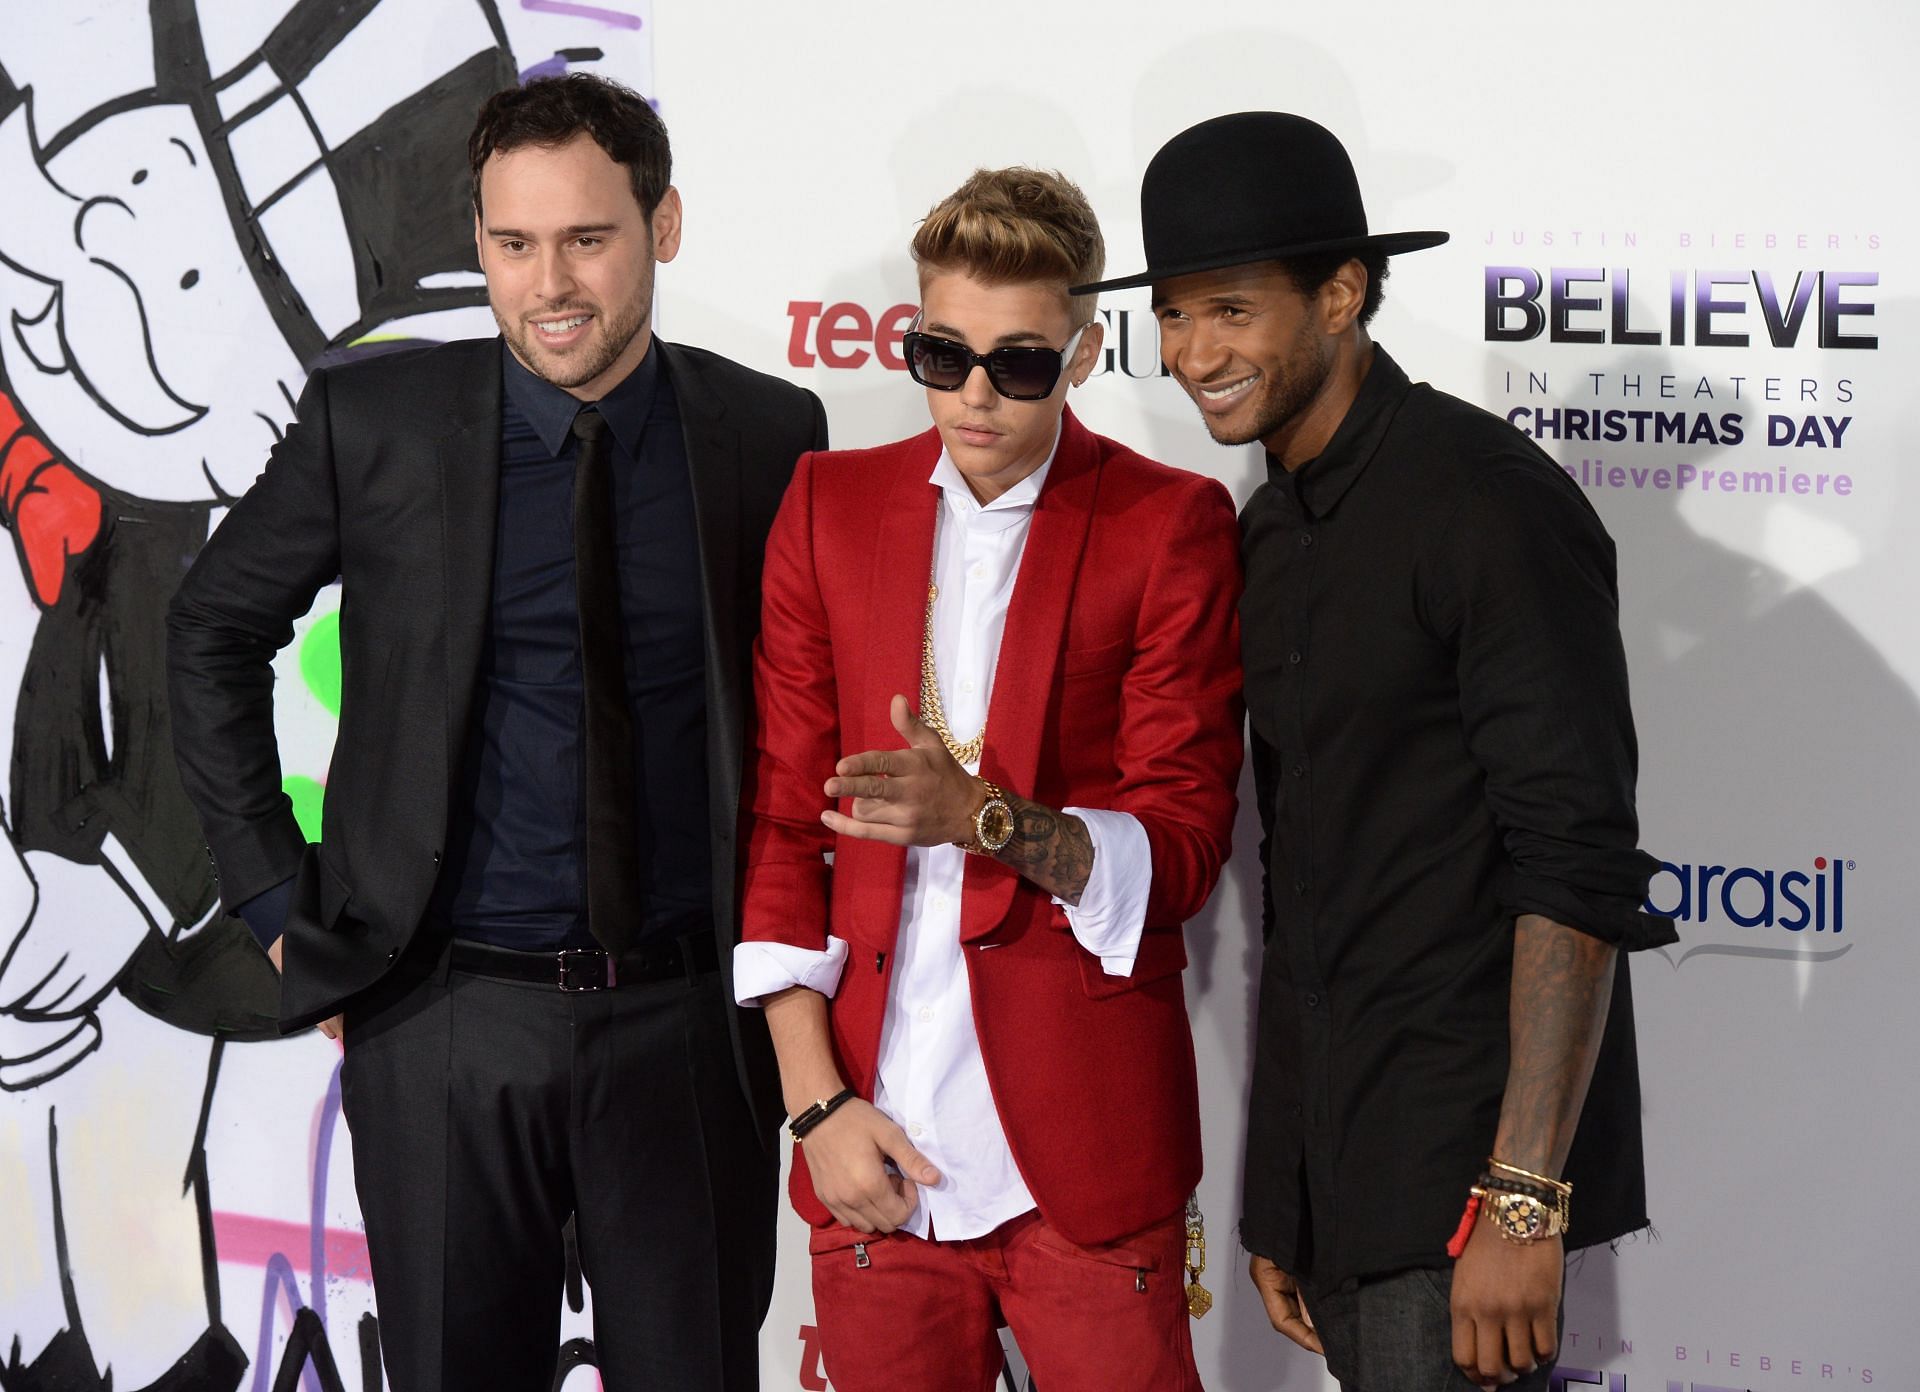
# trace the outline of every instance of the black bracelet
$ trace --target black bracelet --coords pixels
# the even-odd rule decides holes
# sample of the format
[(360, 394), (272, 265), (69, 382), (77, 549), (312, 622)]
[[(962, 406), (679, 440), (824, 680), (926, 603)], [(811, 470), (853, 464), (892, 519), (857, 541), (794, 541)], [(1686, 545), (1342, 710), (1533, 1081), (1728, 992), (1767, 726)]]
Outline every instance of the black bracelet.
[(1563, 1196), (1560, 1192), (1544, 1185), (1489, 1169), (1481, 1173), (1476, 1186), (1484, 1189), (1527, 1194), (1550, 1204), (1557, 1204)]
[(1472, 1192), (1484, 1195), (1492, 1193), (1516, 1193), (1531, 1197), (1548, 1209), (1558, 1210), (1565, 1222), (1569, 1208), (1569, 1194), (1528, 1180), (1516, 1180), (1490, 1169), (1482, 1173)]
[(795, 1142), (800, 1141), (838, 1108), (856, 1097), (855, 1090), (849, 1086), (825, 1101), (817, 1101), (791, 1120), (788, 1128)]

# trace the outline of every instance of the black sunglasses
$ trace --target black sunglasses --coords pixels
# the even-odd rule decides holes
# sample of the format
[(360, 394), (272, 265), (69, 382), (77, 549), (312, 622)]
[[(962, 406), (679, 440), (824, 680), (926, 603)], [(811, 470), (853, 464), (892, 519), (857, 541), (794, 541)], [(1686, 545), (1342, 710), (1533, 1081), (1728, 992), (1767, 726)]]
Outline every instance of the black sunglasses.
[(977, 365), (985, 368), (989, 382), (1001, 396), (1018, 401), (1036, 401), (1050, 396), (1085, 331), (1084, 324), (1059, 351), (1046, 347), (1002, 346), (980, 355), (961, 343), (913, 330), (903, 336), (902, 345), (909, 373), (917, 383), (936, 390), (955, 391), (962, 387)]

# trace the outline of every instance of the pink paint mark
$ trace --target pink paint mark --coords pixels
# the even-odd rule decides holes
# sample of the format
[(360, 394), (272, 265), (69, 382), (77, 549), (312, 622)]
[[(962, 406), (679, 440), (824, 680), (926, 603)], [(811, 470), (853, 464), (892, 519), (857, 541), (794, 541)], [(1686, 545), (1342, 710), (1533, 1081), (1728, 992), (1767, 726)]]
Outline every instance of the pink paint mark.
[[(310, 1274), (311, 1231), (308, 1225), (231, 1212), (217, 1212), (212, 1216), (219, 1262), (263, 1268), (277, 1255), (305, 1274)], [(326, 1228), (323, 1242), (324, 1269), (330, 1276), (370, 1282), (371, 1272), (365, 1236), (357, 1231)]]
[(608, 9), (602, 6), (571, 2), (571, 0), (521, 0), (521, 8), (526, 11), (559, 15), (596, 21), (617, 28), (637, 30), (643, 26), (639, 16)]

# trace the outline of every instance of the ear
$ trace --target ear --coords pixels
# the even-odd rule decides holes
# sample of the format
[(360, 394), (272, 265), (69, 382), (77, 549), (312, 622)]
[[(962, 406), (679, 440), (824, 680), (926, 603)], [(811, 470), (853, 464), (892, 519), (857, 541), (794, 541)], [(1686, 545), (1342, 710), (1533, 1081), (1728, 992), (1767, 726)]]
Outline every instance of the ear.
[(1098, 366), (1104, 342), (1104, 324), (1097, 314), (1087, 325), (1065, 374), (1075, 386), (1082, 385)]
[(1356, 258), (1346, 261), (1321, 288), (1318, 294), (1318, 307), (1324, 330), (1330, 336), (1338, 336), (1356, 323), (1365, 302), (1369, 277), (1363, 264)]
[(480, 210), (476, 208), (474, 216), (474, 237), (477, 263), (484, 270), (486, 263), (486, 247), (484, 242), (482, 216)]
[(650, 223), (654, 246), (654, 260), (663, 264), (672, 261), (680, 248), (683, 212), (681, 198), (676, 188), (669, 186), (653, 213)]

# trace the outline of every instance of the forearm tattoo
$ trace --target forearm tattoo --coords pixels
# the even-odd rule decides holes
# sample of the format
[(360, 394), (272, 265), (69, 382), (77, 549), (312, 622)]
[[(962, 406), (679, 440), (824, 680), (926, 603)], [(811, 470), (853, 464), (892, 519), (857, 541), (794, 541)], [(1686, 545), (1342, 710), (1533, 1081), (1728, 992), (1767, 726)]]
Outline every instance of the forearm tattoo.
[(1023, 798), (1009, 795), (1006, 800), (1013, 814), (1014, 830), (1011, 838), (996, 858), (1064, 902), (1077, 905), (1088, 884), (1095, 852), (1085, 822), (1074, 816), (1053, 810)]
[(1510, 1012), (1510, 1064), (1494, 1154), (1510, 1163), (1555, 1175), (1564, 1166), (1594, 1066), (1609, 1009), (1617, 949), (1601, 940), (1538, 915), (1521, 915), (1516, 928)]

